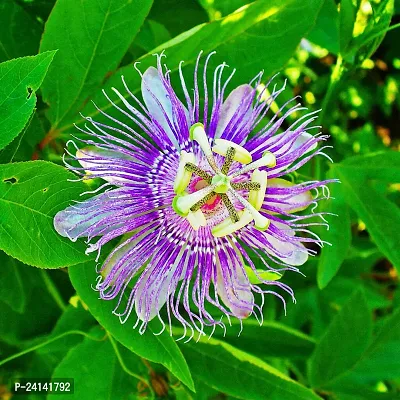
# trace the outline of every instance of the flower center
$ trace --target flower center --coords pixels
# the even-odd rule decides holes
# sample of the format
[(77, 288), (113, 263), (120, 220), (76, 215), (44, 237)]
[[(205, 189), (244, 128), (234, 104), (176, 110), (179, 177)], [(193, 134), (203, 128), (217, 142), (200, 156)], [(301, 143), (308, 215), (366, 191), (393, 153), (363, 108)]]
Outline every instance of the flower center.
[[(216, 194), (208, 200), (201, 209), (203, 212), (208, 213), (212, 212), (221, 202), (221, 197), (217, 194)], [(193, 186), (192, 184), (193, 189), (192, 192), (194, 192), (202, 189), (208, 186), (209, 185), (206, 181), (199, 177), (195, 177), (193, 181)]]
[[(190, 138), (198, 143), (213, 172), (209, 173), (196, 165), (196, 160), (193, 153), (181, 152), (179, 165), (174, 183), (174, 190), (176, 194), (172, 204), (174, 211), (179, 215), (187, 219), (195, 231), (207, 225), (207, 221), (203, 213), (212, 210), (222, 201), (229, 214), (229, 218), (212, 228), (212, 234), (217, 237), (225, 236), (238, 230), (254, 220), (256, 229), (265, 230), (269, 227), (269, 219), (260, 214), (266, 191), (267, 183), (267, 172), (257, 169), (261, 167), (271, 167), (276, 165), (275, 157), (268, 151), (258, 160), (252, 163), (252, 156), (247, 150), (233, 142), (222, 139), (215, 139), (212, 149), (202, 124), (198, 123), (190, 128)], [(231, 180), (252, 171), (251, 180), (236, 183)], [(234, 161), (244, 164), (239, 171), (229, 174), (230, 167)], [(225, 159), (220, 169), (215, 161), (213, 153), (221, 154)], [(192, 180), (192, 175), (195, 175), (194, 185), (192, 184), (193, 191), (189, 194), (186, 190)], [(245, 199), (239, 191), (249, 191), (248, 199)], [(234, 204), (240, 204), (243, 209), (237, 210)]]

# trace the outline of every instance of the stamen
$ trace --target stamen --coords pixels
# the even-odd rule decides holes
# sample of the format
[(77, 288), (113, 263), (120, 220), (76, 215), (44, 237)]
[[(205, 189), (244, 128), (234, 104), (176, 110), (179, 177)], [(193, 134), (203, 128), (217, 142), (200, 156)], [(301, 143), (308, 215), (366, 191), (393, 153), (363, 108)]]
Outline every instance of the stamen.
[(216, 192), (213, 191), (207, 195), (190, 208), (190, 211), (195, 212), (201, 208), (203, 206), (211, 199), (215, 196), (216, 196)]
[(222, 174), (227, 175), (232, 164), (234, 160), (234, 158), (236, 151), (233, 147), (229, 147), (226, 153), (226, 154), (223, 165), (222, 164), (221, 172)]
[(252, 181), (251, 183), (259, 185), (259, 190), (255, 191), (256, 190), (251, 190), (249, 194), (249, 203), (253, 205), (256, 210), (260, 210), (264, 201), (267, 185), (267, 171), (263, 170), (255, 169), (252, 174)]
[(216, 164), (206, 133), (203, 124), (199, 123), (195, 123), (197, 124), (192, 125), (190, 129), (190, 139), (195, 141), (199, 144), (208, 162), (211, 167), (216, 173), (220, 172), (218, 167)]
[(193, 153), (188, 153), (183, 150), (180, 155), (180, 159), (177, 174), (175, 178), (174, 185), (174, 192), (177, 194), (183, 193), (190, 182), (192, 175), (192, 171), (188, 170), (185, 168), (188, 163), (195, 163), (195, 157)]
[(215, 184), (216, 186), (215, 191), (218, 193), (227, 193), (231, 186), (230, 185), (230, 179), (228, 176), (221, 174), (216, 174), (212, 179), (212, 184)]
[(200, 177), (209, 184), (211, 184), (212, 176), (195, 165), (196, 164), (191, 163), (187, 163), (185, 166), (185, 168), (186, 170), (191, 172)]
[(239, 212), (239, 221), (232, 223), (231, 218), (227, 218), (222, 222), (212, 228), (211, 232), (214, 237), (221, 237), (226, 236), (236, 231), (241, 229), (248, 224), (253, 220), (253, 216), (247, 210), (243, 210)]
[(188, 222), (189, 222), (193, 229), (197, 231), (201, 226), (205, 227), (207, 223), (204, 215), (200, 209), (196, 210), (198, 211), (193, 212), (189, 212), (189, 213), (187, 217)]
[(178, 215), (183, 216), (187, 216), (190, 210), (195, 204), (199, 202), (206, 196), (213, 192), (216, 186), (217, 185), (210, 185), (196, 192), (190, 194), (178, 195), (174, 197), (172, 204), (173, 209)]
[(237, 211), (227, 195), (225, 194), (220, 194), (220, 196), (223, 202), (229, 213), (231, 219), (233, 223), (235, 223), (239, 221), (239, 215)]
[(270, 222), (270, 220), (259, 213), (259, 211), (255, 209), (253, 205), (251, 204), (244, 198), (238, 193), (233, 190), (230, 190), (229, 193), (235, 197), (245, 208), (252, 216), (254, 220), (256, 229), (264, 231), (264, 230), (268, 229)]
[(261, 158), (247, 165), (237, 172), (232, 175), (231, 178), (233, 178), (241, 175), (253, 170), (264, 166), (271, 167), (275, 167), (276, 165), (276, 160), (275, 156), (271, 153), (267, 151), (266, 151)]
[(222, 139), (215, 139), (214, 144), (212, 151), (223, 156), (227, 156), (229, 148), (233, 147), (235, 150), (235, 152), (233, 160), (238, 162), (242, 164), (249, 164), (252, 160), (252, 155), (246, 149), (239, 145), (235, 143), (228, 140)]
[(243, 190), (256, 191), (260, 190), (261, 186), (259, 183), (255, 182), (241, 182), (237, 183), (231, 183), (232, 188), (235, 190)]

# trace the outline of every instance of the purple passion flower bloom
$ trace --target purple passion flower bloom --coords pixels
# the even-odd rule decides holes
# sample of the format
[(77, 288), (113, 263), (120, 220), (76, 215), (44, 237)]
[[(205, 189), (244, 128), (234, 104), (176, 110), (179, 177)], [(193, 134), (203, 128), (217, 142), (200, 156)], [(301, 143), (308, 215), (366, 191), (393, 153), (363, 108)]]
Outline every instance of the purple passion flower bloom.
[[(323, 241), (309, 229), (310, 225), (327, 225), (313, 220), (324, 215), (314, 211), (319, 200), (329, 196), (326, 185), (329, 181), (311, 181), (294, 184), (285, 177), (319, 154), (325, 155), (317, 143), (328, 138), (320, 133), (312, 135), (316, 113), (306, 114), (291, 125), (284, 122), (289, 115), (304, 109), (292, 99), (267, 121), (266, 115), (283, 89), (261, 84), (262, 72), (248, 84), (244, 84), (227, 93), (227, 86), (235, 71), (226, 74), (226, 64), (221, 64), (213, 72), (206, 69), (212, 53), (204, 59), (204, 68), (200, 67), (201, 53), (195, 65), (193, 90), (188, 88), (184, 78), (181, 63), (179, 69), (181, 99), (172, 87), (169, 71), (162, 64), (163, 55), (157, 56), (157, 68), (150, 66), (141, 76), (141, 100), (132, 93), (122, 78), (126, 93), (122, 94), (114, 88), (115, 100), (104, 94), (123, 119), (119, 120), (98, 108), (107, 124), (87, 117), (85, 129), (77, 127), (86, 135), (69, 142), (74, 148), (65, 160), (68, 167), (83, 178), (102, 178), (105, 182), (90, 199), (70, 206), (55, 216), (54, 225), (59, 234), (73, 241), (83, 237), (90, 243), (86, 253), (99, 252), (104, 244), (118, 237), (123, 238), (100, 267), (96, 289), (104, 300), (116, 300), (115, 312), (123, 324), (134, 311), (137, 316), (135, 326), (142, 333), (153, 318), (158, 317), (164, 325), (179, 321), (185, 329), (202, 333), (205, 326), (224, 326), (221, 316), (236, 317), (241, 321), (252, 314), (262, 323), (262, 308), (265, 294), (274, 294), (285, 304), (284, 291), (294, 300), (293, 289), (277, 280), (284, 270), (297, 271), (313, 252), (312, 244), (323, 245)], [(258, 270), (254, 262), (257, 258), (264, 268)], [(309, 208), (309, 213), (293, 214)]]

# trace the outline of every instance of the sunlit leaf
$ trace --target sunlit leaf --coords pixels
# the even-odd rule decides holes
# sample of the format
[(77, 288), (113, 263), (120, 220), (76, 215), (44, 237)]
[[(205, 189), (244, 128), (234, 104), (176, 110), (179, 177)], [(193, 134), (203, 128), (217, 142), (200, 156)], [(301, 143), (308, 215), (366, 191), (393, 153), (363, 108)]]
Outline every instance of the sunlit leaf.
[(21, 132), (33, 112), (36, 105), (36, 92), (43, 80), (49, 66), (54, 56), (55, 52), (51, 51), (32, 57), (27, 57), (11, 60), (0, 64), (0, 150), (8, 144)]
[(33, 55), (38, 52), (41, 32), (41, 28), (39, 22), (31, 16), (14, 0), (2, 0), (0, 3), (0, 62), (19, 57)]
[[(265, 77), (282, 68), (288, 60), (304, 35), (313, 26), (322, 0), (308, 0), (300, 2), (293, 0), (280, 1), (276, 0), (261, 0), (249, 4), (236, 12), (216, 21), (206, 24), (199, 25), (155, 49), (139, 59), (141, 71), (155, 64), (154, 53), (160, 53), (165, 50), (168, 66), (174, 76), (181, 60), (185, 61), (184, 66), (192, 68), (201, 49), (206, 54), (214, 50), (218, 51), (211, 59), (211, 66), (225, 61), (232, 67), (240, 66), (246, 59), (246, 68), (238, 68), (232, 82), (236, 84), (246, 82), (253, 78), (260, 70), (264, 70)], [(140, 76), (131, 65), (120, 69), (107, 81), (103, 88), (111, 94), (111, 87), (115, 87), (122, 93), (126, 93), (121, 80), (122, 74), (132, 93), (137, 94), (140, 90)], [(93, 99), (98, 106), (111, 114), (115, 111), (99, 90)], [(82, 112), (97, 119), (101, 119), (99, 112), (94, 109), (92, 104), (87, 104)], [(82, 122), (82, 119), (75, 115), (59, 130), (63, 131), (70, 128), (73, 122)], [(119, 99), (115, 97), (116, 104), (120, 103)], [(123, 117), (118, 113), (119, 120)], [(257, 57), (252, 56), (257, 53)]]
[(372, 318), (364, 295), (362, 291), (356, 291), (335, 317), (327, 330), (320, 340), (311, 359), (309, 378), (313, 387), (325, 387), (330, 385), (341, 376), (349, 371), (358, 361), (370, 343), (372, 330)]
[(258, 358), (235, 348), (228, 344), (216, 339), (202, 340), (198, 343), (190, 342), (181, 346), (183, 352), (187, 359), (194, 376), (210, 386), (227, 394), (244, 399), (253, 400), (263, 399), (268, 400), (279, 400), (286, 399), (297, 400), (301, 399), (308, 400), (316, 400), (320, 398), (311, 391), (299, 384)]
[(122, 2), (118, 0), (92, 0), (80, 1), (58, 0), (46, 24), (44, 33), (41, 43), (40, 51), (60, 49), (43, 84), (42, 90), (45, 101), (51, 106), (48, 115), (54, 131), (65, 119), (75, 118), (84, 101), (98, 88), (108, 74), (113, 73), (132, 42), (152, 4), (152, 0), (139, 0)]
[(92, 314), (104, 328), (108, 330), (117, 340), (134, 353), (151, 361), (163, 364), (167, 368), (179, 379), (190, 388), (194, 388), (190, 372), (185, 360), (179, 348), (173, 338), (165, 331), (159, 335), (154, 335), (154, 333), (159, 333), (162, 329), (161, 325), (156, 321), (152, 321), (147, 328), (146, 332), (142, 336), (137, 329), (133, 329), (136, 318), (132, 315), (132, 321), (122, 325), (113, 311), (117, 305), (117, 301), (112, 301), (100, 300), (98, 294), (94, 291), (92, 287), (96, 282), (95, 262), (90, 262), (69, 268), (70, 278), (79, 296), (89, 308)]
[(85, 190), (84, 184), (76, 182), (68, 182), (68, 180), (75, 179), (74, 175), (60, 166), (44, 161), (29, 162), (0, 165), (0, 248), (10, 255), (27, 264), (43, 268), (58, 268), (76, 264), (87, 260), (84, 251), (84, 246), (80, 243), (72, 243), (67, 239), (60, 236), (53, 227), (53, 219), (56, 213), (65, 208)]
[[(332, 245), (325, 245), (321, 251), (320, 257), (318, 263), (318, 285), (321, 289), (325, 287), (337, 273), (347, 255), (351, 242), (351, 231), (349, 209), (344, 197), (343, 188), (342, 184), (334, 184), (331, 188), (331, 194), (332, 198), (325, 203), (324, 211), (332, 214), (325, 217), (329, 225), (329, 230), (322, 229), (322, 235), (325, 241)], [(329, 177), (332, 178), (332, 173)]]

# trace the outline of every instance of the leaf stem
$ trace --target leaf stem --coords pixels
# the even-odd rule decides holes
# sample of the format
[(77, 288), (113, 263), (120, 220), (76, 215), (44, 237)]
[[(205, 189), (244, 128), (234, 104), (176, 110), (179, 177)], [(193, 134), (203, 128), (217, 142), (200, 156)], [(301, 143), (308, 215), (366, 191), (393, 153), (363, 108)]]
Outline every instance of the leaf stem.
[(48, 291), (59, 307), (63, 313), (67, 308), (67, 307), (64, 302), (61, 295), (58, 290), (58, 289), (48, 274), (44, 269), (41, 269), (40, 271), (46, 287)]
[(345, 70), (343, 63), (343, 58), (339, 55), (335, 66), (331, 74), (329, 86), (322, 103), (322, 110), (319, 119), (319, 123), (322, 125), (325, 121), (328, 110), (338, 91), (339, 84)]

